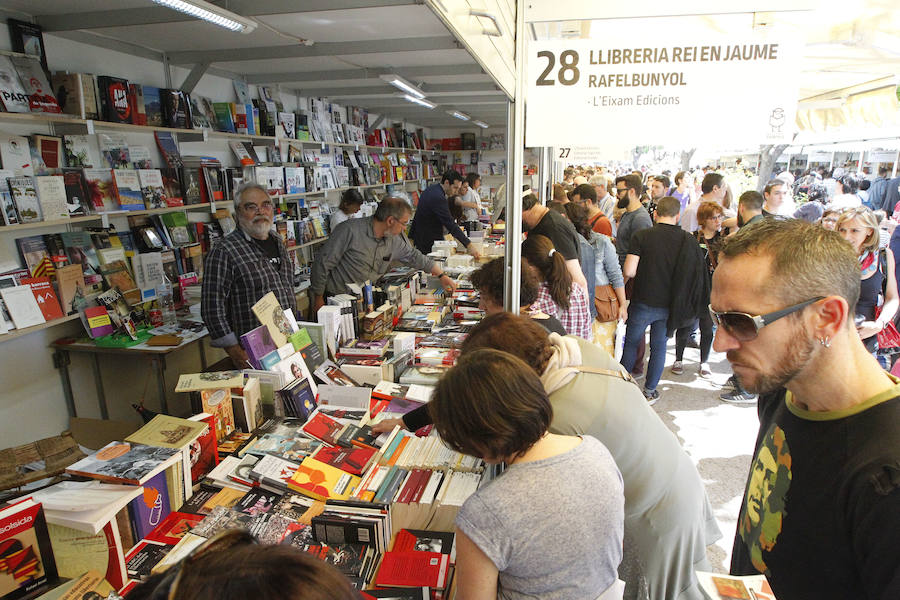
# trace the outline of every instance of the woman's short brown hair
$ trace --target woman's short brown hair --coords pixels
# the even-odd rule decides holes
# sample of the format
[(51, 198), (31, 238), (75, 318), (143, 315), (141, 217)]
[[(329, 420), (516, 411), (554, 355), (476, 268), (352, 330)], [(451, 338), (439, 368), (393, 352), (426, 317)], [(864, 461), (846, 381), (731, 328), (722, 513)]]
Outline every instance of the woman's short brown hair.
[(532, 319), (507, 312), (503, 312), (486, 317), (470, 331), (461, 348), (462, 355), (481, 348), (490, 348), (500, 350), (513, 355), (524, 361), (538, 376), (542, 374), (552, 353), (552, 348), (549, 342), (548, 332)]
[(697, 221), (701, 226), (706, 220), (724, 213), (723, 207), (714, 201), (702, 201), (698, 207), (697, 212)]
[(448, 446), (464, 454), (495, 460), (508, 460), (522, 455), (546, 433), (552, 419), (552, 408), (548, 397), (538, 376), (520, 359), (508, 353), (488, 348), (482, 348), (460, 356), (456, 366), (439, 380), (429, 405), (429, 412), (442, 439)]

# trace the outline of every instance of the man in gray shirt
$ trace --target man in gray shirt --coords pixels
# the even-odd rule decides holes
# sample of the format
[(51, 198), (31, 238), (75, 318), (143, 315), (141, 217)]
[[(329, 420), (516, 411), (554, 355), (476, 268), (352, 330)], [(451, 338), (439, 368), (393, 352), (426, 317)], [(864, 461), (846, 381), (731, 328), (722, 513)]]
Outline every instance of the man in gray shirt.
[(339, 224), (333, 231), (312, 266), (310, 291), (313, 297), (313, 313), (325, 304), (325, 297), (348, 292), (347, 283), (361, 284), (368, 280), (374, 281), (389, 270), (390, 265), (396, 261), (408, 266), (427, 271), (438, 278), (446, 291), (452, 292), (456, 286), (452, 279), (441, 271), (440, 267), (413, 247), (404, 234), (412, 213), (410, 205), (404, 199), (389, 197), (381, 201), (373, 216), (361, 219), (352, 219)]
[(626, 211), (622, 216), (617, 228), (616, 247), (620, 267), (624, 265), (625, 258), (629, 252), (631, 237), (637, 231), (653, 227), (652, 219), (640, 200), (643, 187), (640, 177), (633, 174), (629, 175), (621, 176), (616, 179), (616, 188), (618, 200), (617, 207)]

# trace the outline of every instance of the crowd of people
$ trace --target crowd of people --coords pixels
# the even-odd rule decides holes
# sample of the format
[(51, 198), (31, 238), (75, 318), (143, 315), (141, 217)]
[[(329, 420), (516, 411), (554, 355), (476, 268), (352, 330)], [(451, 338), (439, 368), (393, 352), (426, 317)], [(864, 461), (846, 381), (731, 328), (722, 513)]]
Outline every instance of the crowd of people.
[[(842, 184), (815, 219), (782, 215), (795, 190), (783, 177), (733, 196), (725, 176), (710, 169), (699, 182), (685, 174), (572, 172), (554, 188), (554, 199), (546, 207), (529, 188), (520, 192), (525, 230), (518, 315), (502, 310), (505, 262), (496, 258), (471, 275), (487, 316), (467, 335), (457, 364), (440, 379), (431, 402), (397, 419), (384, 419), (372, 429), (385, 432), (398, 425), (412, 431), (432, 422), (449, 447), (508, 468), (466, 500), (456, 521), (458, 598), (493, 598), (701, 600), (704, 596), (694, 571), (710, 569), (705, 548), (721, 537), (701, 478), (692, 460), (651, 407), (658, 399), (668, 337), (675, 336), (674, 374), (685, 373), (684, 349), (694, 344), (701, 350), (697, 375), (708, 378), (710, 350), (725, 353), (732, 366), (731, 401), (756, 400), (760, 426), (739, 516), (730, 569), (733, 575), (765, 574), (779, 599), (900, 598), (900, 380), (887, 373), (887, 348), (878, 348), (878, 334), (890, 326), (899, 304), (891, 242), (870, 207), (845, 205), (851, 186)], [(372, 217), (338, 223), (311, 271), (315, 304), (351, 281), (376, 278), (396, 261), (430, 271), (450, 291), (456, 286), (426, 254), (446, 230), (475, 255), (475, 248), (450, 212), (464, 181), (451, 171), (423, 194), (416, 211), (403, 199), (385, 198)], [(240, 228), (216, 260), (221, 288), (204, 286), (204, 315), (218, 318), (224, 348), (244, 325), (230, 317), (251, 293), (229, 296), (227, 278), (264, 266), (278, 276), (282, 249), (266, 247), (273, 208), (257, 187), (247, 186), (236, 194)], [(217, 559), (212, 553), (190, 560), (151, 587), (153, 597), (197, 597), (174, 592), (203, 587), (198, 575)], [(332, 576), (300, 562), (278, 597), (289, 597), (304, 586), (311, 591)], [(233, 571), (234, 589), (271, 571), (260, 565), (251, 572)], [(614, 357), (615, 323), (626, 322), (621, 362)], [(263, 553), (242, 540), (248, 562)], [(239, 243), (249, 248), (250, 261), (238, 262)], [(644, 371), (646, 329), (650, 329), (649, 358)], [(343, 583), (325, 597), (345, 598)], [(411, 223), (414, 246), (402, 233)], [(257, 274), (245, 285), (266, 284)], [(278, 557), (286, 566), (297, 557)]]

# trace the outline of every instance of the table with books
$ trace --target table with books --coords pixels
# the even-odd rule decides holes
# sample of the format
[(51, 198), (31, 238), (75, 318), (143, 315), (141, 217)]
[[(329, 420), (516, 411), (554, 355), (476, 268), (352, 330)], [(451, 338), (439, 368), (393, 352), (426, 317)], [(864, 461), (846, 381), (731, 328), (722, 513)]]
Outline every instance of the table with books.
[(54, 362), (60, 372), (67, 404), (74, 412), (74, 396), (69, 375), (70, 353), (84, 353), (91, 356), (95, 384), (101, 418), (108, 419), (108, 409), (102, 380), (100, 355), (112, 355), (138, 357), (147, 360), (156, 375), (157, 392), (162, 412), (168, 413), (165, 378), (166, 364), (166, 357), (172, 353), (193, 345), (198, 348), (202, 369), (207, 367), (205, 350), (202, 339), (208, 336), (208, 332), (202, 322), (185, 320), (176, 324), (155, 328), (148, 331), (155, 336), (177, 336), (172, 345), (154, 345), (150, 340), (126, 346), (111, 346), (101, 345), (90, 339), (61, 338), (51, 344), (55, 351)]
[[(479, 317), (471, 307), (478, 302), (472, 290), (463, 289), (446, 299), (424, 288), (425, 274), (410, 279), (406, 272), (381, 286), (387, 300), (374, 310), (357, 310), (351, 322), (340, 297), (322, 309), (317, 322), (288, 322), (289, 333), (266, 321), (241, 339), (254, 369), (181, 375), (174, 391), (191, 394), (194, 415), (186, 419), (163, 414), (144, 413), (149, 422), (123, 441), (113, 441), (66, 469), (73, 479), (33, 493), (25, 511), (43, 503), (33, 551), (39, 561), (54, 553), (55, 567), (46, 570), (48, 581), (58, 577), (98, 579), (125, 593), (142, 580), (173, 565), (206, 540), (227, 528), (246, 528), (264, 544), (290, 544), (335, 566), (365, 598), (406, 598), (447, 599), (455, 597), (455, 517), (464, 501), (499, 469), (449, 449), (430, 426), (413, 433), (397, 428), (378, 435), (371, 426), (383, 418), (396, 417), (428, 401), (439, 375), (455, 362), (456, 348)], [(86, 535), (115, 541), (95, 565), (71, 557), (72, 540)], [(360, 339), (367, 318), (380, 320), (378, 339)], [(269, 299), (260, 300), (267, 308), (258, 315), (274, 315)], [(0, 511), (0, 522), (16, 513)], [(86, 510), (72, 510), (80, 501)]]

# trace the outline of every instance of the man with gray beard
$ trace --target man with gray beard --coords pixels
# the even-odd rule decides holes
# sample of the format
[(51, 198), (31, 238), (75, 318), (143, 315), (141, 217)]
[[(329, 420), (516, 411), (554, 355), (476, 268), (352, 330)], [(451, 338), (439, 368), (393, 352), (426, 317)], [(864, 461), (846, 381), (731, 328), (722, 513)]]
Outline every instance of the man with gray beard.
[(248, 368), (247, 355), (239, 342), (240, 336), (259, 325), (251, 307), (267, 293), (273, 292), (282, 308), (296, 311), (296, 305), (293, 290), (293, 267), (280, 237), (272, 232), (274, 220), (274, 204), (265, 188), (255, 183), (245, 183), (237, 189), (234, 200), (238, 228), (215, 243), (205, 259), (201, 304), (201, 315), (210, 333), (212, 346), (224, 348), (236, 368)]
[(760, 426), (738, 522), (731, 563), (732, 575), (765, 574), (778, 600), (900, 599), (900, 427), (900, 382), (883, 370), (860, 341), (853, 318), (860, 291), (860, 271), (855, 251), (835, 233), (798, 219), (764, 219), (740, 230), (724, 242), (713, 278), (710, 312), (716, 326), (714, 350), (725, 353), (742, 387), (759, 394), (758, 415)]

